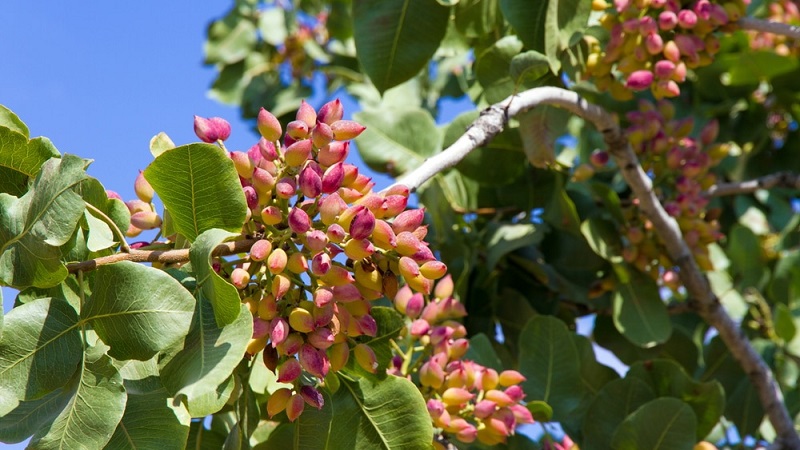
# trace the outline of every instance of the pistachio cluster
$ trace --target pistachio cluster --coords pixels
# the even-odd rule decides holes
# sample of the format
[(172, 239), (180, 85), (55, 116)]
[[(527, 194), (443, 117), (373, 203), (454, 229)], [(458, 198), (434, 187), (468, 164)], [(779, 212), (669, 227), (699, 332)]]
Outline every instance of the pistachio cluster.
[(590, 52), (586, 62), (587, 74), (595, 79), (596, 86), (601, 90), (608, 90), (617, 100), (631, 100), (634, 91), (650, 90), (657, 99), (677, 96), (680, 92), (679, 84), (685, 80), (687, 70), (710, 64), (720, 45), (713, 32), (737, 20), (744, 14), (747, 0), (698, 0), (689, 2), (676, 0), (614, 0), (613, 6), (601, 1), (593, 2), (593, 8), (605, 11), (599, 22), (609, 33), (609, 41), (603, 47), (596, 38), (587, 37)]
[(454, 286), (451, 277), (447, 275), (437, 283), (432, 294), (426, 297), (422, 292), (414, 292), (407, 286), (401, 287), (394, 299), (395, 308), (408, 317), (404, 346), (407, 350), (395, 354), (388, 372), (395, 375), (407, 377), (417, 382), (421, 389), (434, 425), (445, 435), (466, 443), (476, 440), (488, 445), (503, 443), (509, 435), (513, 434), (518, 424), (534, 422), (530, 411), (521, 404), (525, 394), (519, 384), (526, 379), (518, 371), (508, 370), (500, 372), (463, 358), (469, 348), (469, 342), (466, 338), (466, 328), (456, 320), (467, 315), (463, 305), (452, 296)]

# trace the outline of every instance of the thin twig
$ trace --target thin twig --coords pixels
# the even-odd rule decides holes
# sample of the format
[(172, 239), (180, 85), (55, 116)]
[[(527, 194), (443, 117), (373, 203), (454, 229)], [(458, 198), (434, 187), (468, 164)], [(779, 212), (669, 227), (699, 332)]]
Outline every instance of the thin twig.
[(779, 172), (755, 179), (740, 182), (720, 183), (712, 186), (703, 193), (707, 197), (718, 197), (732, 195), (749, 194), (761, 189), (784, 188), (800, 190), (800, 175), (790, 172)]
[[(189, 249), (179, 249), (177, 250), (151, 250), (147, 251), (139, 250), (131, 250), (130, 253), (120, 253), (98, 258), (91, 260), (68, 264), (67, 268), (70, 273), (94, 270), (101, 266), (122, 261), (143, 262), (156, 262), (165, 264), (186, 262), (189, 261)], [(258, 240), (255, 239), (245, 239), (224, 243), (216, 246), (212, 252), (212, 256), (224, 256), (231, 255), (248, 251), (253, 244)]]
[(473, 150), (487, 144), (492, 138), (503, 130), (509, 118), (539, 105), (550, 105), (564, 108), (590, 122), (600, 131), (625, 180), (639, 201), (640, 210), (652, 221), (656, 233), (664, 244), (671, 259), (680, 268), (681, 278), (691, 299), (690, 305), (708, 324), (717, 329), (721, 338), (750, 379), (766, 414), (777, 433), (776, 448), (800, 450), (800, 440), (782, 398), (781, 392), (770, 370), (738, 326), (727, 313), (712, 290), (709, 281), (697, 265), (676, 221), (666, 213), (652, 189), (652, 182), (642, 168), (626, 137), (613, 116), (601, 107), (591, 104), (574, 92), (552, 87), (541, 87), (522, 92), (484, 110), (481, 115), (454, 144), (399, 179), (396, 184), (403, 184), (413, 191), (438, 173), (457, 164)]
[(783, 23), (748, 17), (743, 17), (736, 22), (739, 26), (742, 29), (786, 36), (791, 38), (800, 40), (800, 26), (791, 25)]

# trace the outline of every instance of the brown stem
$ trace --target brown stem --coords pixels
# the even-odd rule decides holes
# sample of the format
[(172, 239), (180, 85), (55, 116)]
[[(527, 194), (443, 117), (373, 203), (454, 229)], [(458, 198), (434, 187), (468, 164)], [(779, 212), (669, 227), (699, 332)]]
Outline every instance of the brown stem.
[(708, 197), (718, 197), (731, 195), (748, 194), (761, 189), (781, 188), (794, 189), (800, 189), (800, 175), (790, 172), (779, 172), (755, 179), (740, 182), (720, 183), (712, 186), (703, 193)]
[[(94, 270), (103, 265), (111, 264), (122, 261), (161, 263), (167, 264), (185, 262), (189, 261), (189, 249), (180, 249), (176, 250), (131, 250), (130, 253), (119, 253), (86, 261), (68, 264), (67, 268), (70, 273), (75, 273), (79, 271), (89, 271)], [(244, 239), (225, 243), (216, 246), (212, 252), (212, 256), (224, 256), (247, 252), (257, 239)]]

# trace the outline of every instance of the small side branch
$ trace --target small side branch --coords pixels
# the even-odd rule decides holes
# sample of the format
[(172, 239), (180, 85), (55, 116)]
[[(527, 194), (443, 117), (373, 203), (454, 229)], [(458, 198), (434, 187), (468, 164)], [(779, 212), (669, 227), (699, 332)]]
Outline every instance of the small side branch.
[[(189, 261), (189, 249), (179, 249), (177, 250), (153, 250), (149, 251), (139, 250), (132, 250), (128, 253), (119, 253), (91, 260), (66, 265), (69, 273), (83, 272), (94, 270), (101, 266), (122, 261), (158, 263), (169, 264), (180, 263)], [(240, 253), (247, 252), (257, 240), (253, 239), (245, 239), (221, 244), (214, 248), (211, 256), (226, 256)]]
[(741, 29), (756, 31), (786, 36), (791, 38), (800, 40), (800, 26), (791, 25), (783, 23), (748, 17), (743, 17), (736, 22)]
[(800, 190), (800, 175), (790, 172), (779, 172), (755, 179), (739, 182), (721, 183), (711, 186), (704, 194), (707, 198), (744, 194), (749, 194), (762, 189), (783, 188)]

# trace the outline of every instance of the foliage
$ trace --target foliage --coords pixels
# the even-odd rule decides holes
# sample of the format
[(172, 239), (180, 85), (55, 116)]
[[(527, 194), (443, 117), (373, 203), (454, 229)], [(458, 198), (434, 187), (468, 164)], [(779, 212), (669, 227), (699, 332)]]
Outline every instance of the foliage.
[[(150, 141), (154, 161), (135, 181), (136, 199), (125, 202), (86, 174), (87, 160), (58, 152), (47, 138), (30, 138), (26, 125), (12, 112), (0, 106), (0, 283), (20, 290), (13, 309), (0, 319), (0, 442), (19, 442), (30, 437), (33, 448), (388, 448), (507, 448), (688, 449), (729, 443), (728, 428), (763, 441), (776, 439), (756, 389), (727, 344), (701, 319), (667, 247), (620, 176), (622, 170), (603, 148), (602, 134), (581, 118), (547, 105), (519, 114), (490, 142), (418, 188), (396, 185), (377, 193), (370, 178), (346, 161), (353, 138), (367, 166), (399, 178), (456, 142), (479, 115), (471, 110), (437, 127), (441, 99), (466, 97), (478, 110), (525, 89), (547, 86), (567, 87), (619, 116), (631, 147), (724, 308), (774, 374), (790, 415), (800, 412), (797, 285), (798, 225), (793, 188), (785, 183), (718, 196), (715, 189), (779, 171), (798, 172), (797, 44), (784, 37), (739, 29), (739, 17), (767, 15), (777, 21), (798, 21), (797, 6), (790, 2), (618, 0), (613, 3), (566, 0), (348, 0), (277, 2), (237, 0), (227, 15), (209, 25), (205, 60), (220, 70), (210, 94), (254, 119), (260, 138), (248, 151), (226, 151), (230, 126), (223, 118), (194, 118), (199, 142), (176, 146), (163, 132)], [(350, 121), (338, 99), (317, 106), (305, 102), (316, 76), (328, 92), (354, 96), (361, 109)], [(558, 421), (565, 435), (548, 431), (541, 437), (515, 433), (519, 424)], [(624, 377), (595, 359), (593, 344), (608, 349), (628, 367)], [(590, 317), (595, 321), (590, 338), (575, 334), (576, 325)], [(159, 230), (153, 241), (124, 242), (147, 229)]]

